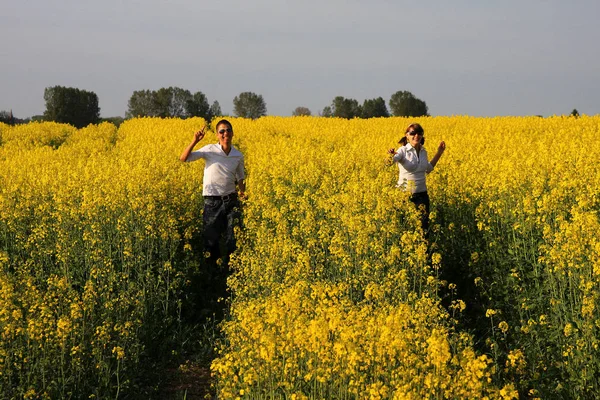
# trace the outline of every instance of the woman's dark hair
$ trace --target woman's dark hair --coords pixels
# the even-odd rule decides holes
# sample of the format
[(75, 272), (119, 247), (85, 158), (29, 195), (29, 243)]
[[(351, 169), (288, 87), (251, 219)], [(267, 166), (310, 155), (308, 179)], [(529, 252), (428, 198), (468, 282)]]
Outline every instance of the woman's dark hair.
[[(408, 133), (411, 129), (411, 127), (413, 131), (421, 134), (421, 144), (422, 146), (425, 142), (424, 134), (424, 130), (421, 125), (417, 123), (414, 123), (409, 125), (406, 129), (405, 133)], [(407, 144), (407, 140), (406, 136), (403, 136), (398, 143), (402, 144), (402, 146), (406, 145)]]

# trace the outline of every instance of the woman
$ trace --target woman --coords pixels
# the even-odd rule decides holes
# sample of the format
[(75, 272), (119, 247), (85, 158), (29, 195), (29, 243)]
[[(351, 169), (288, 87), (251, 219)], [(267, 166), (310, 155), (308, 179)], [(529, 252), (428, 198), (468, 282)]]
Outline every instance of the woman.
[(430, 203), (426, 185), (426, 175), (433, 170), (445, 150), (446, 146), (444, 140), (439, 144), (437, 152), (430, 162), (426, 150), (423, 146), (425, 141), (423, 128), (420, 124), (414, 123), (406, 128), (405, 136), (398, 142), (403, 145), (396, 151), (390, 148), (389, 153), (393, 155), (392, 161), (399, 164), (399, 178), (397, 186), (402, 189), (411, 193), (410, 199), (421, 213), (421, 225), (426, 238), (428, 234)]

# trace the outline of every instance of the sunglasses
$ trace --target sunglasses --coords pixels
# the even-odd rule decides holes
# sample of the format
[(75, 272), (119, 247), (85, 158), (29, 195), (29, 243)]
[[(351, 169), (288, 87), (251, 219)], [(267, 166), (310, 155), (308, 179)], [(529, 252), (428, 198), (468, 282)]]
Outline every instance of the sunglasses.
[(406, 132), (411, 136), (420, 135), (422, 136), (424, 134), (421, 132), (417, 132), (413, 130), (413, 131)]
[(228, 129), (222, 129), (218, 131), (219, 134), (223, 134), (227, 132), (228, 133), (233, 133), (233, 130), (230, 128), (226, 128)]

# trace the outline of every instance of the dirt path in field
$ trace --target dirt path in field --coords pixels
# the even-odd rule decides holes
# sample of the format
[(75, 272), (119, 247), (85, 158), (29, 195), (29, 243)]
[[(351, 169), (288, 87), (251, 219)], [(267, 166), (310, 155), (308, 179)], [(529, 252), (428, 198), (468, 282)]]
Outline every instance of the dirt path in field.
[(188, 293), (190, 301), (183, 305), (181, 317), (184, 325), (182, 332), (178, 333), (181, 346), (177, 351), (178, 353), (163, 371), (158, 373), (159, 382), (153, 382), (159, 387), (158, 400), (177, 400), (216, 399), (216, 392), (213, 386), (214, 380), (211, 376), (210, 367), (211, 363), (216, 356), (215, 347), (223, 335), (219, 326), (228, 313), (228, 302), (222, 299), (228, 299), (226, 281), (227, 275), (209, 276), (205, 273), (193, 276), (190, 286), (194, 290)]
[(203, 366), (191, 364), (187, 364), (182, 368), (173, 369), (166, 372), (170, 376), (169, 381), (162, 390), (159, 398), (167, 400), (183, 400), (216, 399), (216, 395), (211, 387), (212, 381), (210, 370), (207, 366)]

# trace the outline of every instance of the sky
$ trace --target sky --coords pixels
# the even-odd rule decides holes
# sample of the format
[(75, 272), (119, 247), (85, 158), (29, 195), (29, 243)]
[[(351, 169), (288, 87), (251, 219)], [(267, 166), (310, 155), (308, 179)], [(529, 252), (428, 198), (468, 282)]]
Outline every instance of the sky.
[(45, 112), (44, 88), (58, 85), (96, 92), (102, 117), (124, 116), (133, 91), (173, 86), (205, 94), (209, 102), (218, 101), (224, 113), (232, 114), (234, 97), (245, 91), (263, 95), (269, 115), (289, 116), (297, 106), (308, 107), (315, 116), (337, 96), (355, 99), (361, 104), (366, 99), (382, 97), (388, 105), (391, 94), (404, 89), (427, 103), (431, 115), (505, 116), (570, 114), (573, 108), (586, 115), (600, 114), (600, 3), (596, 0), (504, 0), (500, 1), (462, 0), (405, 1), (401, 0), (304, 0), (300, 1), (238, 0), (205, 1), (201, 0), (0, 0), (0, 111), (11, 111), (19, 119)]

